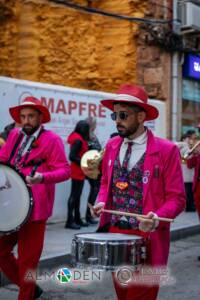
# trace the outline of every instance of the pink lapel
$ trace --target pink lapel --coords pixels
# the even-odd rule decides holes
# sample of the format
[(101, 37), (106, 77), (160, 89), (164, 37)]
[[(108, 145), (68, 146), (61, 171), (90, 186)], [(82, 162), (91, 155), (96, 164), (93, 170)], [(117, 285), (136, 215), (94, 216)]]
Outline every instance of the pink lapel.
[(113, 168), (115, 160), (119, 152), (121, 145), (123, 141), (123, 138), (119, 137), (117, 137), (115, 141), (114, 140), (112, 144), (111, 142), (111, 146), (108, 164), (109, 168), (108, 175), (108, 182), (109, 186), (110, 186), (112, 178)]
[(153, 162), (155, 161), (155, 154), (158, 153), (159, 149), (154, 136), (152, 132), (149, 130), (147, 130), (148, 139), (147, 140), (147, 147), (145, 159), (144, 164), (143, 186), (143, 207), (147, 206), (145, 205), (147, 193), (150, 186), (150, 183), (153, 176), (154, 168), (155, 167)]

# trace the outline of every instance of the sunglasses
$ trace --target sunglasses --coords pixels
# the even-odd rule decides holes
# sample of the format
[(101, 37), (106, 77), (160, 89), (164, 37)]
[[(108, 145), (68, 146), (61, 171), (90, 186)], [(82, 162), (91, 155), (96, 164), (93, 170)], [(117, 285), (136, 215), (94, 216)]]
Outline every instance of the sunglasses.
[(115, 120), (116, 122), (117, 118), (121, 120), (127, 120), (127, 119), (131, 114), (135, 114), (133, 113), (129, 113), (124, 111), (120, 111), (118, 112), (114, 112), (111, 114), (111, 118), (114, 122)]

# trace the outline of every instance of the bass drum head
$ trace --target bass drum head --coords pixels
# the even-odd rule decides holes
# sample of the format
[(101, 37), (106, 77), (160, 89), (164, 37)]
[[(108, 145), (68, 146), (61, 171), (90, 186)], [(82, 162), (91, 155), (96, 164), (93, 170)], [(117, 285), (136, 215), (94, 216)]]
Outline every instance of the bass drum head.
[(31, 191), (27, 186), (23, 177), (12, 167), (8, 165), (0, 163), (0, 223), (0, 233), (9, 233), (18, 230), (22, 224), (26, 222), (31, 212), (32, 206), (33, 204)]

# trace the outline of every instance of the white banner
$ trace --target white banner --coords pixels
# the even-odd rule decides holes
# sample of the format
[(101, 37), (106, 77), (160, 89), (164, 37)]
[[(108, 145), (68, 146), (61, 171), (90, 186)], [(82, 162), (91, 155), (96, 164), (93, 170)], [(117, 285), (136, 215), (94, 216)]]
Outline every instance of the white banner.
[[(68, 155), (68, 146), (66, 143), (67, 136), (73, 131), (77, 122), (86, 118), (89, 116), (97, 118), (97, 124), (96, 133), (103, 147), (104, 147), (111, 134), (116, 131), (115, 124), (110, 117), (111, 112), (100, 104), (100, 100), (112, 98), (113, 94), (95, 91), (85, 90), (55, 85), (38, 83), (34, 82), (8, 78), (6, 77), (0, 77), (0, 94), (1, 98), (0, 121), (0, 130), (2, 131), (4, 126), (13, 121), (9, 114), (9, 107), (17, 105), (27, 96), (34, 96), (42, 101), (42, 103), (48, 107), (51, 113), (51, 122), (45, 125), (46, 128), (55, 132), (61, 136), (65, 144), (67, 157)], [(158, 119), (145, 123), (157, 136), (166, 137), (166, 120), (165, 103), (157, 100), (149, 100), (150, 103), (158, 108), (160, 115)], [(56, 203), (54, 211), (54, 217), (61, 219), (66, 216), (67, 204), (67, 200), (69, 193), (69, 183), (67, 183), (57, 185)], [(82, 210), (83, 215), (86, 208), (86, 199), (88, 194), (87, 185), (86, 186), (83, 193)]]

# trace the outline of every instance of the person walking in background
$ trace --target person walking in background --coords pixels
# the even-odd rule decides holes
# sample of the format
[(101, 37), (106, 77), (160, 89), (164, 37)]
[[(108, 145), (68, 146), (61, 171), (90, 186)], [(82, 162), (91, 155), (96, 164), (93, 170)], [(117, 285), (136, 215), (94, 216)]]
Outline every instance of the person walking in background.
[[(96, 150), (100, 152), (102, 148), (100, 143), (95, 133), (96, 127), (96, 119), (92, 117), (88, 117), (86, 120), (86, 121), (89, 125), (90, 130), (89, 133), (88, 149), (91, 150)], [(86, 177), (88, 181), (90, 186), (90, 190), (87, 202), (93, 206), (95, 202), (99, 191), (100, 183), (100, 178), (94, 179), (87, 177)], [(99, 222), (93, 218), (90, 211), (89, 207), (87, 205), (86, 216), (86, 220), (88, 223), (89, 224), (96, 224)]]
[(14, 122), (13, 122), (9, 124), (4, 127), (4, 129), (0, 134), (0, 138), (1, 138), (5, 141), (6, 141), (11, 130), (15, 128), (16, 127), (16, 123)]
[[(102, 164), (102, 176), (100, 189), (97, 200), (97, 204), (93, 208), (92, 212), (97, 216), (101, 215), (99, 231), (107, 230), (112, 233), (118, 233), (138, 235), (148, 239), (149, 243), (147, 254), (147, 264), (151, 269), (154, 275), (159, 273), (154, 273), (161, 267), (165, 267), (168, 259), (170, 238), (170, 227), (168, 222), (159, 222), (155, 217), (164, 217), (173, 219), (185, 209), (185, 197), (184, 186), (181, 167), (179, 150), (174, 143), (154, 136), (150, 129), (144, 126), (145, 121), (157, 119), (159, 113), (156, 107), (148, 104), (148, 96), (146, 92), (142, 87), (135, 85), (124, 84), (119, 89), (116, 96), (110, 99), (100, 101), (103, 105), (112, 111), (111, 116), (112, 120), (115, 121), (119, 135), (109, 140), (106, 146)], [(117, 276), (113, 274), (114, 283), (118, 299), (123, 300), (156, 300), (159, 288), (159, 282), (155, 283), (154, 280), (155, 276), (150, 277), (147, 285), (141, 282), (124, 286), (120, 284)], [(145, 218), (129, 216), (128, 217), (102, 212), (102, 208), (126, 212), (141, 214), (146, 214)]]
[[(193, 184), (194, 200), (197, 211), (197, 213), (200, 221), (200, 141), (199, 141), (196, 143), (197, 147), (193, 148), (195, 150), (189, 154), (187, 158), (187, 164), (188, 168), (193, 168), (195, 169), (193, 181)], [(200, 261), (200, 256), (198, 256), (198, 261)]]
[(94, 150), (101, 151), (102, 148), (98, 138), (97, 137), (95, 133), (96, 128), (97, 124), (96, 118), (92, 117), (88, 117), (86, 120), (86, 121), (89, 125), (89, 140), (88, 142), (89, 150)]
[(0, 134), (0, 147), (5, 143), (7, 139), (10, 132), (16, 127), (20, 127), (20, 124), (16, 123), (17, 122), (13, 122), (5, 126), (3, 131)]
[[(0, 151), (0, 161), (12, 165), (23, 174), (32, 192), (34, 205), (29, 218), (26, 223), (21, 226), (19, 230), (0, 237), (0, 268), (11, 281), (20, 287), (18, 300), (32, 300), (38, 298), (42, 293), (42, 289), (36, 285), (34, 279), (36, 270), (43, 248), (45, 228), (47, 219), (52, 215), (55, 191), (55, 184), (66, 180), (70, 178), (70, 168), (65, 155), (63, 142), (60, 137), (51, 131), (44, 128), (43, 124), (49, 122), (51, 118), (49, 110), (41, 104), (40, 100), (33, 97), (27, 97), (19, 106), (11, 107), (9, 110), (13, 119), (23, 127), (21, 128), (15, 128), (9, 134), (6, 142)], [(38, 160), (42, 162), (33, 176), (29, 176), (32, 170), (37, 164)], [(17, 244), (18, 259), (13, 253), (13, 248)], [(31, 282), (27, 277), (31, 271)]]
[(0, 137), (0, 148), (5, 144), (5, 140), (4, 139)]
[[(192, 139), (193, 135), (193, 131), (190, 130), (189, 133), (185, 133), (181, 138), (181, 142), (178, 142), (176, 143), (180, 151), (181, 158), (182, 164), (182, 169), (184, 182), (186, 195), (186, 212), (193, 212), (196, 210), (194, 202), (193, 190), (192, 188), (193, 184), (194, 172), (194, 168), (188, 168), (186, 159), (184, 159), (184, 156), (190, 149), (194, 144), (194, 140)], [(189, 134), (192, 132), (192, 136)]]
[(187, 161), (187, 165), (189, 169), (194, 168), (193, 188), (194, 198), (194, 200), (199, 218), (200, 220), (200, 145), (198, 141), (196, 144), (197, 146), (192, 153), (188, 156)]
[(76, 229), (80, 229), (80, 226), (88, 226), (88, 223), (83, 221), (80, 214), (80, 201), (83, 188), (84, 184), (85, 176), (80, 166), (81, 158), (86, 151), (88, 151), (89, 129), (89, 124), (84, 120), (82, 120), (77, 123), (75, 128), (73, 132), (69, 135), (66, 142), (70, 145), (70, 149), (69, 158), (71, 162), (71, 192), (68, 201), (68, 211), (67, 220), (65, 224), (65, 228)]

